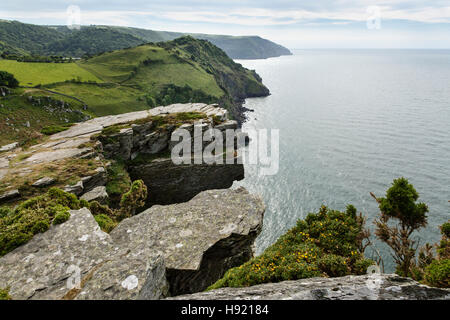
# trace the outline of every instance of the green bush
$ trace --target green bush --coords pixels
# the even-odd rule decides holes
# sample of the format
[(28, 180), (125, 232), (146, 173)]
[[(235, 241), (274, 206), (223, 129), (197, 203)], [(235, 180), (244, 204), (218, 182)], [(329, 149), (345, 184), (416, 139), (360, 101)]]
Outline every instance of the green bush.
[(123, 194), (120, 203), (120, 209), (119, 213), (122, 218), (130, 217), (136, 214), (136, 210), (141, 207), (145, 205), (145, 202), (147, 198), (147, 188), (142, 180), (135, 180), (131, 185), (129, 191)]
[(450, 238), (450, 222), (446, 222), (448, 223), (444, 223), (441, 227), (441, 231), (442, 235), (447, 236), (445, 237)]
[(14, 88), (18, 87), (19, 83), (18, 81), (14, 76), (14, 75), (8, 72), (4, 71), (0, 71), (0, 86), (5, 86), (10, 88)]
[(262, 255), (254, 258), (238, 267), (228, 270), (225, 276), (207, 289), (213, 289), (227, 286), (232, 287), (250, 286), (262, 283), (275, 282), (321, 276), (339, 276), (347, 274), (360, 274), (366, 271), (368, 266), (374, 262), (364, 258), (363, 253), (359, 251), (364, 230), (364, 219), (357, 217), (352, 207), (348, 208), (346, 212), (335, 211), (323, 206), (318, 213), (311, 213), (303, 220), (299, 220), (296, 226), (280, 237), (275, 244), (266, 249)]
[(55, 125), (47, 126), (41, 129), (41, 133), (45, 135), (51, 135), (68, 130), (72, 125), (73, 124), (69, 124), (65, 125)]
[(2, 209), (3, 213), (0, 219), (0, 256), (2, 256), (30, 240), (35, 234), (44, 232), (49, 229), (50, 225), (65, 222), (69, 217), (69, 209), (80, 209), (80, 203), (76, 196), (56, 188), (50, 188), (46, 194), (32, 198), (21, 203), (13, 210), (8, 210)]
[(441, 260), (434, 260), (430, 265), (425, 268), (424, 278), (427, 284), (438, 287), (446, 288), (450, 288), (450, 259), (445, 259)]
[(321, 271), (332, 277), (339, 277), (344, 276), (350, 271), (347, 265), (347, 261), (344, 257), (332, 254), (328, 254), (318, 259), (318, 266)]

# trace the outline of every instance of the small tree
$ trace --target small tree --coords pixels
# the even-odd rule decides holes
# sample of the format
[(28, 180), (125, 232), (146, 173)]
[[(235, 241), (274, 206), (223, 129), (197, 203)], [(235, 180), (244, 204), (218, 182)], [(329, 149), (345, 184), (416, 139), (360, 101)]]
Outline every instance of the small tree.
[(14, 75), (5, 71), (0, 71), (0, 86), (5, 86), (10, 88), (14, 88), (18, 87), (19, 83), (17, 79), (14, 76)]
[[(413, 186), (406, 178), (394, 179), (392, 186), (387, 191), (385, 198), (377, 198), (372, 192), (371, 194), (378, 203), (380, 211), (380, 217), (375, 220), (376, 228), (375, 233), (377, 237), (388, 245), (394, 252), (393, 257), (397, 265), (397, 272), (404, 276), (408, 276), (413, 265), (418, 243), (410, 238), (413, 232), (427, 225), (427, 216), (428, 208), (426, 204), (422, 203), (416, 203), (419, 197), (419, 195)], [(394, 219), (398, 221), (398, 225), (389, 225), (390, 219)]]

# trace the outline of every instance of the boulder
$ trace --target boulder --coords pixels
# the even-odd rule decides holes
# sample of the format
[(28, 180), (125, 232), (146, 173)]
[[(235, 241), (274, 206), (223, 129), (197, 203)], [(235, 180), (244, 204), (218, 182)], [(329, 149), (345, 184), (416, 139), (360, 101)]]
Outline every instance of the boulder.
[(33, 187), (44, 187), (48, 186), (52, 184), (56, 181), (54, 178), (48, 177), (43, 177), (32, 184)]
[(106, 191), (106, 187), (102, 186), (99, 186), (88, 192), (83, 194), (80, 199), (85, 200), (89, 202), (92, 201), (96, 201), (102, 204), (106, 204), (106, 203), (108, 199), (108, 195)]
[(307, 300), (424, 300), (442, 299), (450, 300), (450, 289), (442, 289), (429, 287), (421, 284), (409, 278), (404, 278), (394, 274), (376, 274), (374, 275), (352, 276), (333, 278), (312, 278), (293, 281), (287, 281), (276, 283), (270, 283), (241, 288), (222, 288), (194, 294), (178, 296), (170, 299), (189, 300)]
[(0, 203), (3, 203), (20, 197), (20, 194), (18, 190), (16, 189), (12, 190), (10, 190), (0, 195)]
[(170, 286), (170, 293), (173, 295), (201, 291), (223, 276), (226, 270), (232, 267), (237, 266), (248, 260), (253, 256), (252, 247), (254, 240), (261, 231), (264, 211), (265, 209), (262, 201), (259, 197), (250, 195), (245, 189), (241, 188), (236, 190), (209, 190), (201, 193), (188, 202), (166, 206), (154, 206), (140, 214), (124, 220), (110, 234), (114, 242), (120, 247), (127, 247), (132, 252), (142, 250), (142, 248), (150, 247), (162, 253), (166, 262), (167, 276)]
[(91, 176), (83, 177), (81, 180), (83, 184), (83, 191), (88, 192), (92, 190), (97, 187), (106, 185), (107, 181), (107, 173), (105, 168), (103, 167), (97, 167), (99, 168), (95, 169), (95, 173)]
[(62, 189), (66, 192), (76, 194), (74, 195), (78, 196), (82, 194), (84, 189), (82, 180), (81, 180), (74, 185), (67, 185)]

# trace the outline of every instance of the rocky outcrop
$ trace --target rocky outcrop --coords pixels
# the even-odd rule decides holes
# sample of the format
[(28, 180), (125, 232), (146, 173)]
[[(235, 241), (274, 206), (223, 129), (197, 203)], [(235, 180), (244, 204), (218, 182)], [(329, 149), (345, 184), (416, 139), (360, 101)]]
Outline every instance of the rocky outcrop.
[(244, 188), (237, 190), (214, 190), (202, 192), (187, 203), (176, 204), (168, 206), (154, 206), (138, 215), (125, 220), (115, 229), (111, 232), (111, 236), (115, 243), (126, 244), (131, 251), (139, 250), (144, 247), (150, 247), (163, 253), (166, 262), (167, 276), (170, 286), (171, 295), (201, 291), (223, 276), (227, 269), (239, 265), (252, 257), (252, 246), (255, 239), (261, 231), (264, 211), (264, 205), (260, 198), (249, 194)]
[(443, 299), (450, 300), (450, 289), (444, 289), (432, 288), (421, 284), (409, 278), (404, 278), (394, 274), (374, 274), (376, 275), (350, 276), (335, 278), (314, 278), (265, 284), (242, 288), (224, 288), (188, 295), (178, 296), (170, 299), (191, 300), (309, 300), (424, 300)]
[(202, 191), (214, 189), (221, 189), (230, 188), (234, 181), (238, 181), (244, 179), (244, 168), (242, 164), (185, 164), (175, 165), (170, 158), (168, 159), (157, 159), (145, 164), (136, 166), (130, 165), (129, 170), (130, 177), (134, 180), (138, 179), (142, 179), (150, 191), (147, 201), (147, 206), (155, 204), (169, 204), (189, 201), (189, 200)]
[(106, 187), (103, 186), (99, 186), (84, 194), (80, 197), (81, 200), (85, 200), (89, 202), (92, 201), (96, 201), (102, 204), (106, 204), (108, 199), (108, 195), (106, 191)]
[(59, 225), (53, 226), (44, 233), (35, 235), (30, 241), (0, 258), (0, 288), (10, 287), (10, 294), (13, 299), (159, 299), (167, 296), (169, 289), (173, 293), (195, 292), (203, 289), (221, 277), (227, 268), (235, 266), (249, 259), (252, 255), (251, 247), (262, 226), (264, 207), (261, 200), (242, 189), (236, 190), (214, 190), (201, 193), (188, 203), (166, 206), (156, 206), (138, 215), (123, 221), (110, 235), (101, 231), (92, 214), (86, 209), (71, 211), (69, 220)]

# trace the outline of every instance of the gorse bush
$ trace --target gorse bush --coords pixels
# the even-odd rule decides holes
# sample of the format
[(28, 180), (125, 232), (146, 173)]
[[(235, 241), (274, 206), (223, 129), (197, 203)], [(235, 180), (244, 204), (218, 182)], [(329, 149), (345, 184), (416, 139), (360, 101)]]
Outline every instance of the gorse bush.
[(19, 83), (18, 81), (14, 76), (14, 75), (8, 72), (4, 71), (0, 71), (0, 86), (5, 86), (10, 88), (14, 88), (18, 87)]
[(222, 279), (218, 281), (209, 288), (250, 286), (256, 284), (321, 276), (335, 277), (350, 274), (364, 274), (374, 262), (364, 257), (364, 252), (361, 251), (366, 232), (364, 228), (364, 217), (356, 215), (356, 209), (350, 205), (345, 212), (333, 210), (323, 206), (318, 213), (311, 213), (303, 220), (299, 220), (296, 226), (278, 239), (276, 243), (265, 250), (263, 254), (254, 258), (240, 266), (229, 270)]

